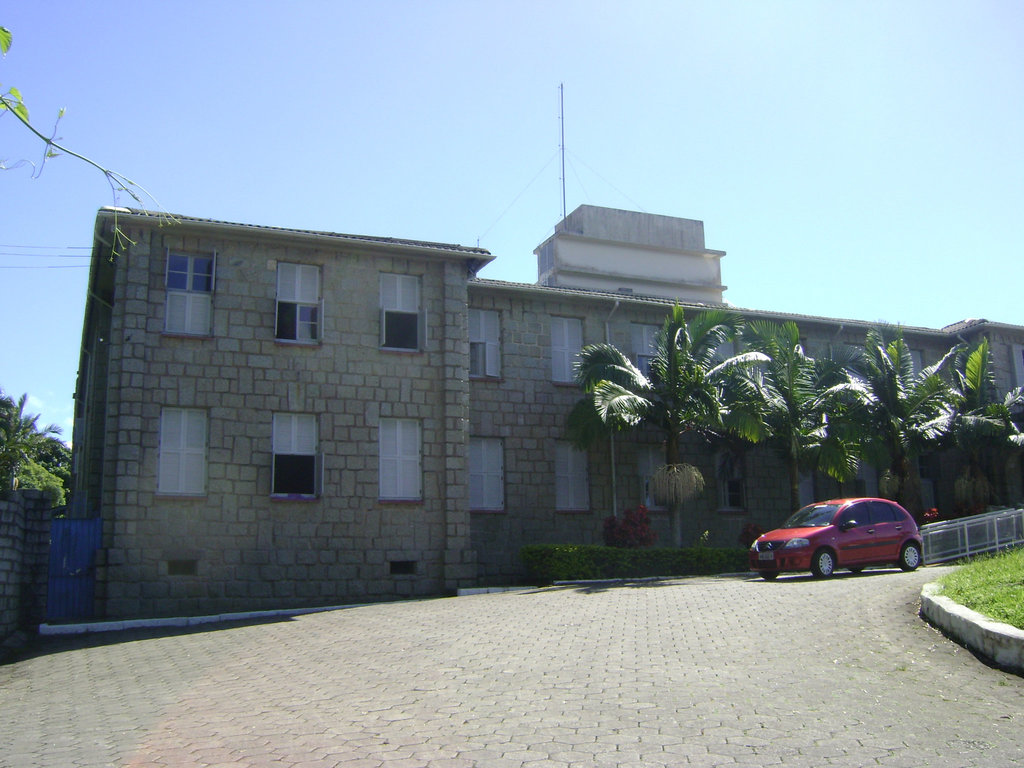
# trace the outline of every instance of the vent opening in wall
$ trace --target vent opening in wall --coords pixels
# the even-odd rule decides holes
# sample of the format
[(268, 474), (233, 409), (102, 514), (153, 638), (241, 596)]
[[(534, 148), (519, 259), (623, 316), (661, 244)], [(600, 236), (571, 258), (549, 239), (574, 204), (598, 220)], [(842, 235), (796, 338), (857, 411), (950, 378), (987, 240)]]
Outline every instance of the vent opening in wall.
[(193, 576), (197, 575), (197, 560), (192, 559), (167, 560), (167, 574), (170, 576)]
[(390, 575), (415, 575), (416, 571), (416, 561), (390, 561)]

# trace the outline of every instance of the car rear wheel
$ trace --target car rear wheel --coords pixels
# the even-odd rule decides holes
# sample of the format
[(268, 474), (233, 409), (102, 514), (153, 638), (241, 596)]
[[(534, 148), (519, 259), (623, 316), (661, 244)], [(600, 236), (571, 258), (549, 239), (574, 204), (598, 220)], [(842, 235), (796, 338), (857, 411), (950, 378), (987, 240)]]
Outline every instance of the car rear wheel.
[(771, 581), (776, 579), (779, 575), (779, 571), (761, 571), (760, 574), (763, 579), (767, 581)]
[(822, 548), (815, 553), (811, 561), (811, 570), (813, 575), (817, 578), (826, 578), (832, 576), (836, 567), (835, 557), (832, 551), (826, 548)]
[(908, 542), (902, 547), (899, 557), (899, 567), (905, 571), (913, 571), (920, 565), (922, 560), (920, 547), (914, 542)]

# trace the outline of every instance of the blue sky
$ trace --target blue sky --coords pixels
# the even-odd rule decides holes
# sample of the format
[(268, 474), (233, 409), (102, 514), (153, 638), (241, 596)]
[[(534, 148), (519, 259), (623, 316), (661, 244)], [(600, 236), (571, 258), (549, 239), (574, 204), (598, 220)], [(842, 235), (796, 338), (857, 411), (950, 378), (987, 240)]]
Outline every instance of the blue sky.
[[(56, 134), (70, 147), (141, 183), (168, 212), (237, 222), (480, 245), (497, 256), (481, 276), (532, 283), (536, 277), (534, 250), (561, 216), (559, 85), (564, 83), (567, 205), (593, 204), (704, 220), (708, 248), (722, 250), (726, 299), (740, 307), (934, 327), (973, 317), (1024, 325), (1018, 269), (1024, 224), (1024, 4), (1013, 2), (765, 2), (502, 2), (314, 2), (103, 2), (32, 0), (0, 9), (0, 23), (15, 34), (12, 49), (0, 63), (0, 85), (19, 87), (38, 126), (50, 130), (59, 109), (67, 109)], [(31, 396), (29, 410), (70, 431), (92, 225), (100, 205), (135, 205), (123, 194), (115, 196), (98, 173), (67, 157), (51, 159), (39, 173), (41, 147), (7, 114), (0, 124), (0, 222), (0, 389)]]

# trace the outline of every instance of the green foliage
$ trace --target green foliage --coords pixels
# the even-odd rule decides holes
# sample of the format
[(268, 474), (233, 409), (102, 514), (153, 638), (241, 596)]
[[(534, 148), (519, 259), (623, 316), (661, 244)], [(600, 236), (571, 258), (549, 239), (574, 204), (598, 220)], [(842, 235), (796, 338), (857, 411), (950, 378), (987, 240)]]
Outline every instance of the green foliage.
[(49, 497), (52, 506), (57, 507), (66, 504), (66, 493), (64, 481), (55, 474), (49, 471), (45, 467), (33, 460), (27, 460), (20, 470), (18, 478), (18, 487), (22, 489), (37, 489), (46, 492)]
[[(567, 436), (577, 448), (585, 449), (615, 431), (650, 428), (659, 432), (665, 443), (665, 465), (680, 465), (680, 441), (687, 432), (714, 441), (730, 434), (752, 442), (762, 437), (760, 420), (751, 416), (748, 399), (725, 397), (725, 383), (734, 371), (757, 364), (765, 357), (759, 353), (738, 354), (721, 361), (721, 351), (742, 329), (742, 318), (737, 314), (718, 309), (699, 312), (687, 320), (682, 307), (677, 304), (671, 310), (657, 333), (647, 375), (635, 366), (627, 356), (611, 344), (590, 345), (581, 350), (575, 378), (584, 395), (571, 412), (566, 427)], [(670, 505), (674, 543), (682, 544), (680, 503)]]
[[(91, 159), (56, 142), (56, 123), (51, 134), (46, 135), (30, 121), (28, 108), (19, 89), (9, 85), (5, 91), (0, 92), (0, 116), (5, 112), (13, 114), (21, 124), (43, 144), (43, 157), (34, 175), (40, 174), (47, 160), (63, 154), (75, 158), (101, 172), (107, 181), (115, 198), (119, 192), (127, 193), (134, 200), (145, 207), (147, 199), (161, 208), (153, 196), (143, 187), (122, 174), (107, 168)], [(0, 27), (0, 55), (6, 55), (12, 46), (13, 34), (7, 27)], [(133, 244), (128, 235), (115, 224), (115, 254), (123, 251), (126, 246)], [(65, 112), (63, 108), (58, 111), (57, 123), (63, 118)], [(8, 168), (0, 162), (0, 170)]]
[(997, 554), (974, 559), (954, 572), (940, 579), (943, 595), (994, 620), (1008, 624), (1024, 630), (1024, 548), (1017, 548)]
[(41, 428), (37, 426), (38, 416), (25, 413), (28, 395), (22, 395), (17, 402), (0, 391), (0, 493), (21, 487), (48, 489), (52, 486), (62, 488), (70, 483), (70, 452), (56, 437), (61, 432), (57, 426), (51, 425)]
[[(5, 93), (0, 94), (0, 111), (9, 110), (18, 116), (23, 122), (27, 122), (29, 118), (27, 108), (24, 103), (20, 91), (16, 88), (10, 85)], [(0, 55), (6, 55), (10, 48), (12, 43), (12, 34), (9, 29), (0, 26)]]
[(738, 384), (745, 384), (746, 396), (754, 402), (767, 431), (767, 442), (787, 465), (792, 510), (799, 507), (799, 485), (801, 473), (817, 470), (843, 482), (856, 474), (858, 442), (846, 431), (841, 401), (822, 396), (828, 389), (844, 380), (844, 351), (841, 347), (835, 355), (817, 360), (805, 354), (797, 324), (791, 321), (781, 324), (762, 321), (752, 321), (743, 331), (743, 342), (748, 348), (761, 352), (765, 357), (763, 364), (744, 373)]
[(644, 578), (659, 576), (709, 575), (723, 573), (745, 572), (749, 569), (746, 549), (701, 547), (687, 548), (656, 548), (634, 549), (593, 545), (528, 545), (521, 550), (521, 559), (533, 577), (544, 584), (559, 581)]

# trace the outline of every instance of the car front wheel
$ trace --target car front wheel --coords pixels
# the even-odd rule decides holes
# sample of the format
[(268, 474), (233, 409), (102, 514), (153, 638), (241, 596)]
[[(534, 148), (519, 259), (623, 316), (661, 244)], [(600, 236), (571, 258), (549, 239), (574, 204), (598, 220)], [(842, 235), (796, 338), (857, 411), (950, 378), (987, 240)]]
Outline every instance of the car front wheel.
[(831, 550), (823, 548), (814, 553), (811, 563), (811, 570), (813, 575), (818, 578), (826, 578), (832, 576), (836, 567), (835, 556)]
[(920, 565), (922, 560), (920, 547), (915, 542), (908, 542), (902, 547), (899, 557), (899, 567), (905, 571), (913, 571)]

